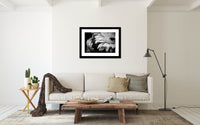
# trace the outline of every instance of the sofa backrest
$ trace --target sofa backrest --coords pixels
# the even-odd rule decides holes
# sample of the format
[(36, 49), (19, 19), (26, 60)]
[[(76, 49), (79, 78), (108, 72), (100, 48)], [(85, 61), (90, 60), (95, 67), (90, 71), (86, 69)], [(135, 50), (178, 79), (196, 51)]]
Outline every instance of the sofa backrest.
[(107, 90), (109, 82), (109, 77), (114, 77), (114, 73), (85, 73), (85, 91), (92, 90)]
[(146, 73), (115, 73), (115, 77), (127, 78), (125, 77), (127, 76), (125, 75), (130, 74), (138, 76), (142, 76), (148, 74)]
[(69, 88), (71, 88), (74, 92), (74, 90), (77, 91), (83, 91), (84, 89), (84, 74), (82, 73), (59, 73), (54, 75), (56, 76), (56, 77), (64, 87)]
[[(67, 88), (72, 88), (73, 91), (80, 91), (97, 90), (104, 90), (106, 91), (108, 87), (109, 82), (109, 78), (112, 77), (126, 77), (126, 73), (84, 73), (57, 73), (59, 74), (55, 74), (56, 78), (60, 81), (63, 86)], [(142, 75), (145, 73), (129, 73), (132, 74), (138, 75)]]

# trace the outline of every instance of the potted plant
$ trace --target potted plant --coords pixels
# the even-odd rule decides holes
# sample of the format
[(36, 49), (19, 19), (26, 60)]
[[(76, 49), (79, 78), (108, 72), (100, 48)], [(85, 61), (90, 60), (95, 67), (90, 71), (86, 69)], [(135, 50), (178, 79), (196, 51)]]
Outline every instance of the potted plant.
[(29, 69), (25, 70), (25, 74), (24, 83), (24, 87), (27, 88), (28, 87), (28, 83), (31, 83), (30, 72), (30, 68), (27, 68)]
[(32, 87), (33, 89), (37, 89), (39, 87), (39, 83), (40, 79), (39, 81), (38, 77), (34, 76), (32, 78), (31, 76), (32, 83)]
[(27, 85), (27, 89), (31, 89), (31, 83), (28, 83)]

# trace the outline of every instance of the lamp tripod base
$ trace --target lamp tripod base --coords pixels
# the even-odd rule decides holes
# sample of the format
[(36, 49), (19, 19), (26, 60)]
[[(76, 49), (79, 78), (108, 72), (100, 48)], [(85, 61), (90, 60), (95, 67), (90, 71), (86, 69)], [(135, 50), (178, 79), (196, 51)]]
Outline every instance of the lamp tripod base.
[(171, 109), (167, 108), (160, 108), (159, 111), (171, 111)]

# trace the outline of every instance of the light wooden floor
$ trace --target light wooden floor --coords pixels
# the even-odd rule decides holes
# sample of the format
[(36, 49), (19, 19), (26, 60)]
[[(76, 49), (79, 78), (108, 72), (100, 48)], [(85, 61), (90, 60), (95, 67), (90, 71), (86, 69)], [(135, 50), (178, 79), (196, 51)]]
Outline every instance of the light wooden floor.
[(0, 105), (0, 120), (1, 120), (5, 118), (15, 112), (20, 109), (20, 106), (12, 106), (8, 105), (4, 106), (5, 105)]
[(188, 108), (180, 107), (182, 108), (173, 109), (173, 111), (174, 111), (181, 116), (192, 123), (192, 124), (196, 125), (200, 125), (200, 108)]
[[(173, 112), (174, 110), (177, 114), (181, 115), (181, 116), (195, 125), (200, 125), (200, 108), (176, 108), (178, 109), (173, 109)], [(5, 118), (18, 110), (20, 110), (23, 108), (20, 106), (6, 106), (0, 105), (0, 120), (4, 119)]]

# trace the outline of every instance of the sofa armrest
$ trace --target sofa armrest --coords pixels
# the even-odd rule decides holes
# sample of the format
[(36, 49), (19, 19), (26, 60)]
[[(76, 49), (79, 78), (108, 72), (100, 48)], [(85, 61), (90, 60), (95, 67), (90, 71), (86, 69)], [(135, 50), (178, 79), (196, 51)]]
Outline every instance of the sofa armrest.
[(150, 101), (152, 104), (153, 100), (153, 78), (149, 76), (147, 79), (148, 88), (148, 92), (150, 95)]
[(45, 102), (49, 101), (50, 87), (50, 79), (49, 78), (45, 78)]

